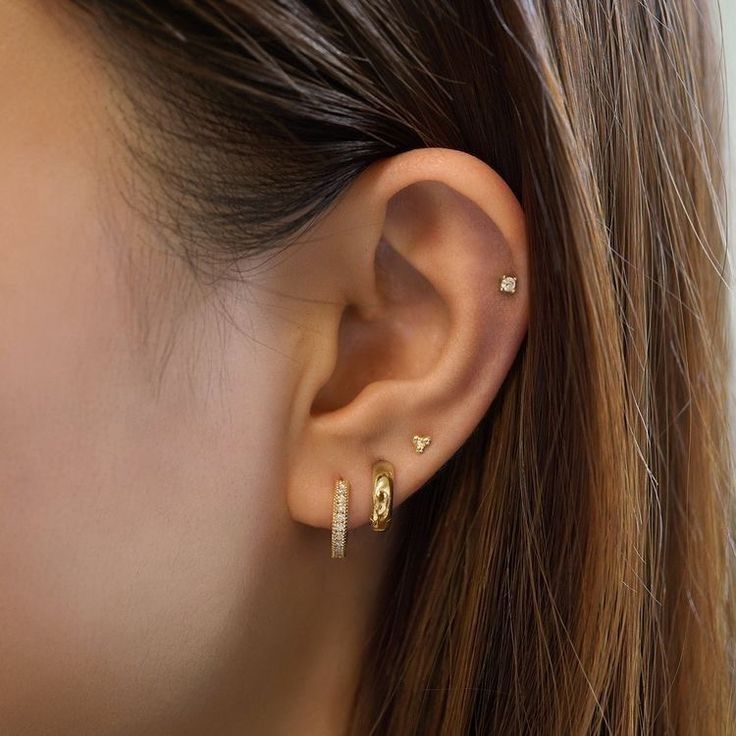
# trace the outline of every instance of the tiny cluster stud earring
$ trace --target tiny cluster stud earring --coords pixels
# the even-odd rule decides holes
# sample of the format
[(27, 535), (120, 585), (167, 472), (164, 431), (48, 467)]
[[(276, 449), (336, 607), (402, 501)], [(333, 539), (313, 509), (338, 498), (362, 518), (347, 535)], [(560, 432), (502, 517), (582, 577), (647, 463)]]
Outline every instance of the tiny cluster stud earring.
[(413, 435), (412, 441), (416, 453), (421, 454), (425, 451), (426, 448), (430, 446), (431, 442), (431, 437), (427, 436)]

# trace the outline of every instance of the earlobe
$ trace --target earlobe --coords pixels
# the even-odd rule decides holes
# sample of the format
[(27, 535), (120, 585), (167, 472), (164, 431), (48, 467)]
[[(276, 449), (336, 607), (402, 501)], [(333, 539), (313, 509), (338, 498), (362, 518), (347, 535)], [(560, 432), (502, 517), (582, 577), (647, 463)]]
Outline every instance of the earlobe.
[(346, 529), (369, 524), (373, 503), (375, 463), (381, 459), (393, 465), (393, 506), (400, 504), (426, 482), (465, 441), (486, 412), (510, 368), (526, 333), (528, 314), (527, 248), (522, 208), (509, 188), (490, 167), (468, 154), (448, 149), (416, 149), (379, 162), (362, 172), (309, 237), (309, 250), (291, 262), (290, 289), (309, 286), (326, 300), (307, 313), (309, 337), (299, 358), (300, 374), (292, 407), (287, 502), (294, 520), (329, 529), (335, 484), (340, 477), (351, 482)]

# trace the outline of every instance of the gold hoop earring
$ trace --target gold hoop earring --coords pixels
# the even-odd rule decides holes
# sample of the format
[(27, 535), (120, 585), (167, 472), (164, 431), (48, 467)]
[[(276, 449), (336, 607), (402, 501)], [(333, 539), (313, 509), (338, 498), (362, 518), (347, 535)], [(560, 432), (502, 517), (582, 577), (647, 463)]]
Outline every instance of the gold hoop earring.
[(373, 477), (372, 506), (370, 521), (373, 530), (379, 532), (387, 530), (391, 524), (393, 500), (394, 469), (392, 464), (385, 460), (379, 460), (373, 464), (372, 473)]
[(341, 558), (345, 557), (345, 549), (347, 532), (348, 512), (350, 482), (340, 477), (335, 484), (333, 499), (332, 524), (331, 547), (331, 558)]

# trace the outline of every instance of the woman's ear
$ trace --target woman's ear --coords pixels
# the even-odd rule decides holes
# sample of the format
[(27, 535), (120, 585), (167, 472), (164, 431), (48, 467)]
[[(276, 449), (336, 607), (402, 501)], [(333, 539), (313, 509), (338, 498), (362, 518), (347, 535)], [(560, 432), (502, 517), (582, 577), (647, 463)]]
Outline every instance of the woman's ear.
[[(382, 458), (395, 465), (394, 506), (415, 493), (462, 445), (488, 409), (517, 354), (527, 329), (529, 296), (524, 217), (519, 202), (496, 172), (474, 156), (451, 149), (415, 149), (374, 163), (361, 173), (279, 264), (280, 291), (300, 300), (299, 339), (295, 365), (297, 372), (284, 441), (287, 505), (294, 520), (318, 527), (331, 527), (334, 484), (339, 476), (351, 481), (349, 528), (369, 522), (373, 462)], [(411, 440), (416, 435), (431, 437), (431, 443), (420, 455)]]

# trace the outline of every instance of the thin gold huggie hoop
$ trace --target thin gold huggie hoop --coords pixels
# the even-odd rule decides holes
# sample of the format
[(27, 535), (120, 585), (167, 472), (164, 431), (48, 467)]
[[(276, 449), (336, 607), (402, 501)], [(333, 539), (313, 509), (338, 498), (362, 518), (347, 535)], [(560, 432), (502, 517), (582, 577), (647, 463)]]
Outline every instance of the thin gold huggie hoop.
[(379, 460), (373, 464), (372, 511), (370, 517), (371, 526), (373, 530), (379, 532), (387, 530), (391, 524), (393, 499), (394, 469), (392, 464), (385, 460)]
[(347, 532), (348, 511), (350, 482), (340, 477), (335, 483), (333, 499), (331, 550), (331, 558), (341, 558), (345, 557), (345, 548)]

